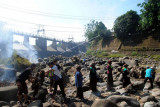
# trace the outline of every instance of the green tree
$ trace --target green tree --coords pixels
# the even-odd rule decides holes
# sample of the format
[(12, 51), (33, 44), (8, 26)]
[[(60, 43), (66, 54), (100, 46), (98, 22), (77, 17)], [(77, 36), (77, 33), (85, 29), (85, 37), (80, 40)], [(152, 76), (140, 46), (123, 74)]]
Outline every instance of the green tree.
[(137, 5), (140, 6), (142, 8), (141, 11), (141, 19), (140, 23), (142, 31), (143, 30), (147, 30), (151, 29), (152, 31), (157, 30), (158, 30), (159, 27), (160, 29), (160, 0), (148, 0), (144, 2)]
[(131, 10), (129, 11), (116, 19), (114, 23), (114, 27), (113, 27), (115, 34), (115, 36), (119, 38), (120, 39), (129, 38), (133, 36), (137, 30), (140, 18), (140, 17), (137, 13), (136, 11)]
[(111, 32), (109, 29), (108, 31), (106, 27), (102, 22), (98, 22), (93, 20), (93, 21), (90, 22), (92, 23), (87, 24), (86, 27), (85, 37), (89, 40), (93, 40), (97, 41), (101, 39), (106, 39), (106, 37), (111, 36)]

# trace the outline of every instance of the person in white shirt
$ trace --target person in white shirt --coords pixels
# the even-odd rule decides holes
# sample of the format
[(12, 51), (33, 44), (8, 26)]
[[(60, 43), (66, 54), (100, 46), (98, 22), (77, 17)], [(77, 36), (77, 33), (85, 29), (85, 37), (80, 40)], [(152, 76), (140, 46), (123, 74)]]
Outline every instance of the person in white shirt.
[(57, 85), (59, 85), (63, 98), (67, 97), (66, 96), (65, 92), (64, 91), (64, 86), (62, 77), (61, 73), (58, 68), (56, 64), (57, 64), (57, 60), (54, 60), (53, 63), (53, 67), (52, 68), (54, 71), (54, 77), (53, 77), (55, 82), (54, 85), (54, 90), (53, 95), (55, 95), (57, 91)]

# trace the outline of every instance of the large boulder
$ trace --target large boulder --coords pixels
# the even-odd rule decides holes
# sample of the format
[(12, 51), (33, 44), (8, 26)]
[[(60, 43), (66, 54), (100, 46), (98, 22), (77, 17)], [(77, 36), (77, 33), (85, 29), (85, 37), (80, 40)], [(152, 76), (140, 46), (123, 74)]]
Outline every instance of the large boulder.
[(131, 81), (132, 84), (134, 89), (141, 90), (144, 88), (144, 82), (142, 81)]
[(130, 67), (137, 66), (138, 66), (138, 60), (134, 60), (124, 59), (125, 64), (129, 65)]
[(28, 107), (43, 107), (43, 104), (41, 100), (37, 100), (33, 101), (30, 105), (29, 103)]
[(133, 107), (140, 107), (140, 103), (135, 99), (131, 97), (125, 96), (113, 95), (115, 96), (111, 96), (108, 98), (107, 99), (112, 101), (114, 103), (118, 103), (124, 101), (130, 106)]
[(143, 107), (160, 107), (160, 105), (156, 104), (158, 103), (152, 102), (146, 102)]
[(10, 101), (18, 99), (17, 98), (17, 93), (18, 91), (17, 86), (9, 86), (7, 87), (1, 87), (0, 90), (0, 100), (3, 101)]
[(144, 96), (146, 97), (142, 97), (139, 102), (142, 103), (148, 102), (152, 101), (157, 102), (156, 98), (153, 96)]
[(0, 107), (11, 107), (9, 103), (4, 101), (0, 101)]
[(115, 104), (117, 103), (115, 103), (110, 100), (104, 99), (96, 99), (92, 105), (90, 106), (93, 107), (119, 107)]
[(65, 66), (64, 68), (63, 66), (63, 71), (68, 72), (69, 69), (71, 69), (71, 66)]
[(41, 88), (40, 90), (39, 88), (37, 95), (36, 94), (35, 99), (43, 101), (45, 101), (45, 97), (48, 92), (46, 88)]
[(90, 90), (88, 91), (87, 91), (83, 93), (85, 98), (88, 99), (93, 99), (101, 97), (101, 93), (99, 91), (95, 92), (93, 92)]
[(122, 82), (118, 81), (117, 81), (113, 83), (115, 87), (118, 86), (122, 85)]
[(151, 92), (152, 96), (158, 97), (159, 95), (160, 97), (160, 92), (159, 88), (155, 88), (157, 89), (153, 89)]

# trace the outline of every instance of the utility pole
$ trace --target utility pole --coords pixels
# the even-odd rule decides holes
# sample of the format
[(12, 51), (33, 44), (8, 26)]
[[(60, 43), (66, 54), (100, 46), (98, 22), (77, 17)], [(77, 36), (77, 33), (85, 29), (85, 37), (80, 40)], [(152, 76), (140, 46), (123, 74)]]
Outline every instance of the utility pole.
[(45, 32), (44, 25), (40, 25), (39, 23), (37, 33), (38, 36), (45, 36)]

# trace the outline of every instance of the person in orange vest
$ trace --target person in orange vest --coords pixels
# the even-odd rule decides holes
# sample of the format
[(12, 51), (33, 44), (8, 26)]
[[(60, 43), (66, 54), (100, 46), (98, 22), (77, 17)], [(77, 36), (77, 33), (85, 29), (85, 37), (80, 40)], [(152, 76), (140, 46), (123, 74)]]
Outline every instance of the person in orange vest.
[(50, 92), (52, 92), (52, 89), (54, 81), (53, 78), (54, 74), (54, 70), (52, 69), (53, 65), (53, 62), (49, 62), (48, 65), (50, 67), (48, 71), (46, 73), (47, 75), (50, 79), (50, 85), (49, 90), (50, 88)]

